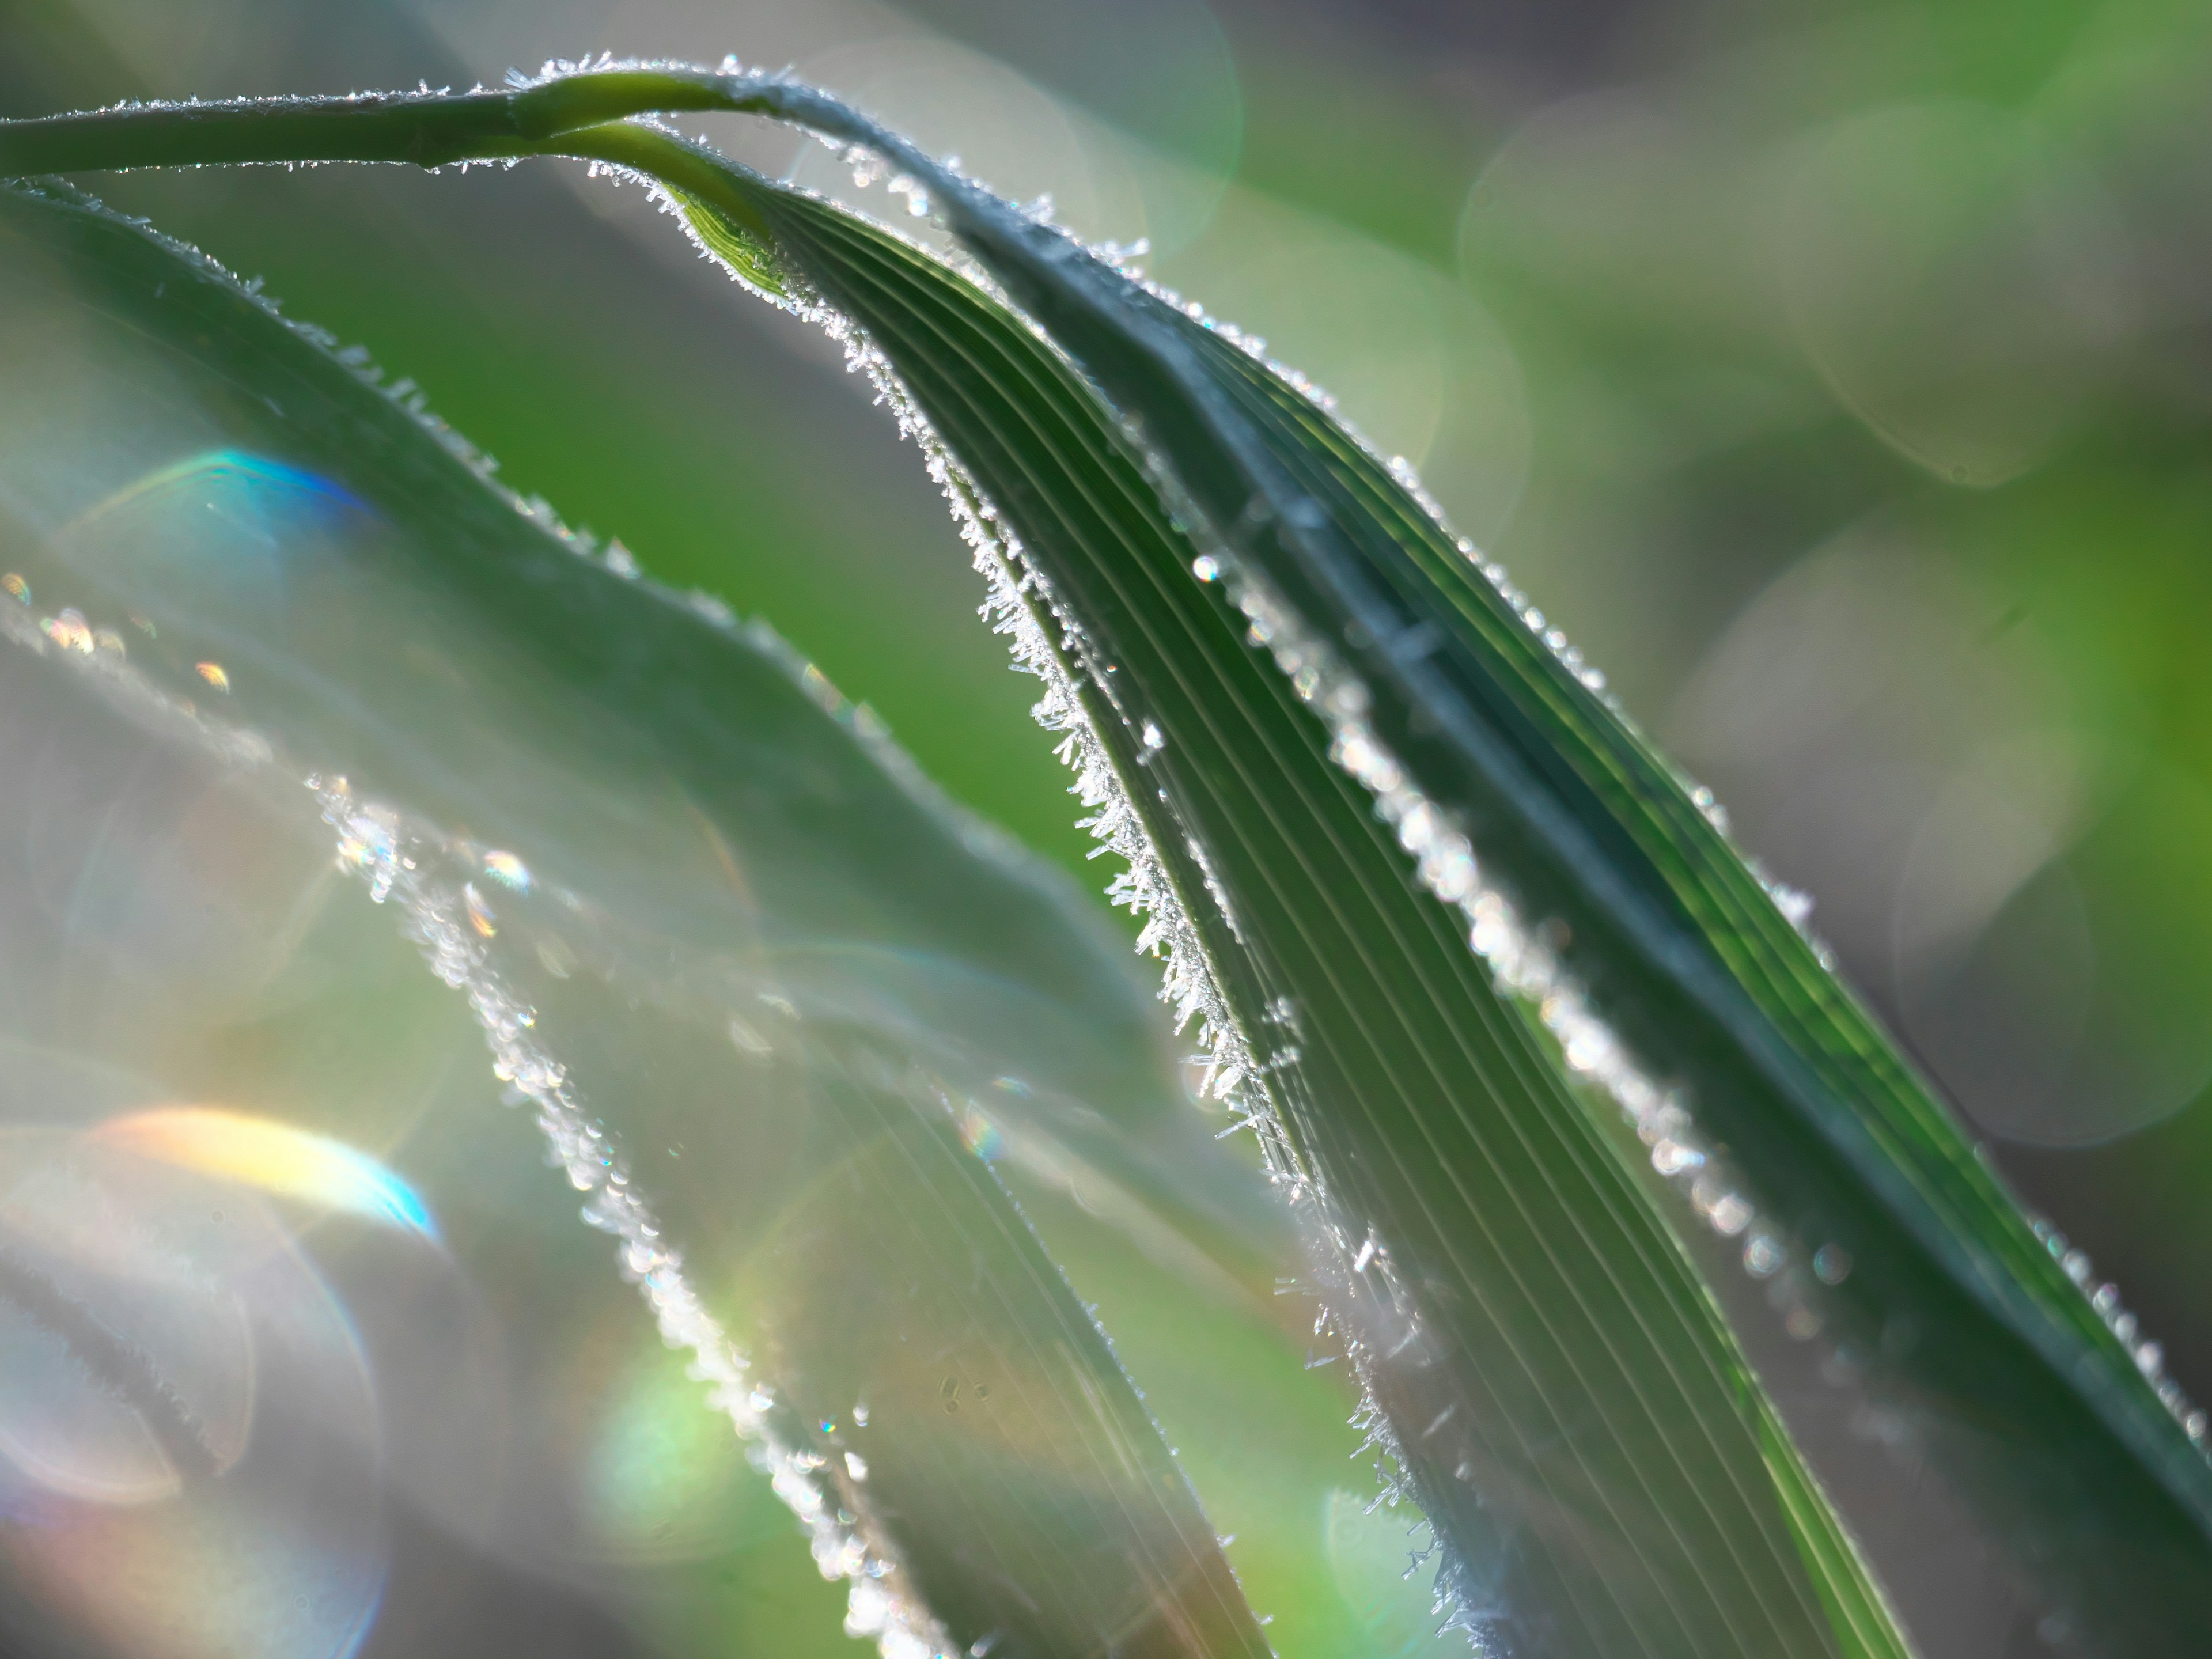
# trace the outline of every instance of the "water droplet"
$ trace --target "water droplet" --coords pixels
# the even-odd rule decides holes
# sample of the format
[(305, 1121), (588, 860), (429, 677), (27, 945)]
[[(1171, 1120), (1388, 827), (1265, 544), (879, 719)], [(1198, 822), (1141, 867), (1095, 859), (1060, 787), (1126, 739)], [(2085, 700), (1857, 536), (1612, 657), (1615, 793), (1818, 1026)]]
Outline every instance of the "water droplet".
[(1691, 802), (1714, 829), (1724, 836), (1729, 833), (1731, 820), (1725, 806), (1721, 804), (1710, 788), (1699, 786), (1692, 790)]
[(1770, 896), (1784, 917), (1792, 926), (1802, 929), (1808, 921), (1816, 903), (1810, 894), (1778, 881), (1769, 889)]

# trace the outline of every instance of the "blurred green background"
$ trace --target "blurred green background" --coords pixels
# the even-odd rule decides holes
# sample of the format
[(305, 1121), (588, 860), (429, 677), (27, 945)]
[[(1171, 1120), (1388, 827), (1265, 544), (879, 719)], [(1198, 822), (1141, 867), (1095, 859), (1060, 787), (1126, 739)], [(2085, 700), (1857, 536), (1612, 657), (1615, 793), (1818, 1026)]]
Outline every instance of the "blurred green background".
[[(601, 51), (793, 65), (1091, 238), (1107, 240), (1325, 385), (1380, 449), (1412, 459), (1447, 508), (1607, 673), (1630, 713), (1727, 803), (1744, 848), (1810, 894), (1844, 970), (1988, 1138), (1996, 1160), (2120, 1285), (2200, 1400), (2212, 1377), (2212, 5), (1960, 0), (1936, 4), (1384, 0), (0, 0), (0, 112), (11, 116), (140, 97), (459, 84)], [(433, 406), (570, 520), (620, 537), (651, 573), (769, 617), (852, 696), (869, 702), (950, 791), (1100, 884), (1061, 773), (1025, 712), (1032, 691), (974, 614), (982, 589), (915, 457), (820, 336), (739, 294), (637, 192), (544, 165), (431, 178), (404, 170), (254, 171), (96, 182), (425, 388)], [(902, 208), (793, 135), (731, 121), (701, 128), (746, 159), (892, 216)]]

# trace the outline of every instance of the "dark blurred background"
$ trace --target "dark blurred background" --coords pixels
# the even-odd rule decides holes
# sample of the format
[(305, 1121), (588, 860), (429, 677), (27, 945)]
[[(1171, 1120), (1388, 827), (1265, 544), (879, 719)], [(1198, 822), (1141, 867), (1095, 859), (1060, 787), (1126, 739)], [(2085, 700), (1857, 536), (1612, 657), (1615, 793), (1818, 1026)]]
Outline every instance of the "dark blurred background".
[[(1814, 918), (1856, 983), (1978, 1127), (2008, 1174), (2115, 1279), (2200, 1400), (2212, 1385), (2212, 5), (2160, 0), (1790, 3), (1269, 0), (0, 0), (0, 113), (29, 114), (122, 98), (465, 83), (599, 51), (793, 65), (1091, 237), (1149, 246), (1140, 262), (1326, 385), (1378, 447), (1415, 460), (1436, 495), (1607, 673), (1631, 712), (1728, 805), (1742, 845), (1819, 902)], [(1076, 809), (1000, 644), (974, 618), (981, 590), (923, 472), (824, 340), (738, 293), (634, 191), (545, 165), (433, 178), (396, 168), (122, 178), (97, 188), (268, 285), (292, 313), (362, 343), (568, 519), (620, 537), (650, 572), (768, 617), (965, 801), (1085, 873)], [(900, 204), (854, 187), (818, 144), (732, 121), (708, 130), (746, 158), (889, 213)]]

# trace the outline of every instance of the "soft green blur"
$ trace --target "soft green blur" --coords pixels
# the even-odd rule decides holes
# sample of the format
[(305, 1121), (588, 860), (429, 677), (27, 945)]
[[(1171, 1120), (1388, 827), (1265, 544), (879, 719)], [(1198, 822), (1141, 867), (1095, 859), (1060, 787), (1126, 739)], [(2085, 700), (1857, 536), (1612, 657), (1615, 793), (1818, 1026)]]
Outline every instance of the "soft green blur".
[[(1630, 711), (1729, 805), (1741, 843), (1803, 890), (1848, 973), (1990, 1136), (1997, 1158), (2121, 1285), (2198, 1397), (2212, 1393), (2212, 1317), (2197, 1294), (2212, 1247), (2212, 656), (2200, 644), (2212, 605), (2212, 10), (2199, 3), (1538, 6), (983, 0), (794, 3), (243, 0), (6, 0), (0, 95), (13, 115), (116, 99), (456, 82), (598, 49), (795, 64), (1089, 236), (1152, 245), (1137, 262), (1314, 375), (1379, 447), (1413, 459), (1444, 506), (1609, 675)], [(735, 292), (635, 191), (547, 166), (514, 173), (241, 173), (100, 181), (103, 192), (269, 283), (293, 312), (362, 343), (568, 518), (621, 538), (650, 571), (770, 617), (959, 797), (1102, 884), (1021, 681), (971, 613), (981, 592), (921, 470), (827, 344)], [(1287, 1652), (1396, 1638), (1398, 1608), (1354, 1638), (1364, 1590), (1293, 1571), (1370, 1572), (1373, 1528), (1333, 1500), (1285, 1515), (1241, 1486), (1237, 1447), (1182, 1443), (1222, 1529), (1297, 1532), (1280, 1555), (1231, 1552)], [(1168, 1293), (1084, 1256), (1079, 1215), (1051, 1239), (1141, 1378), (1175, 1354)], [(881, 185), (857, 191), (822, 148), (730, 124), (712, 131), (748, 158), (906, 221)], [(696, 1486), (609, 1487), (611, 1526), (678, 1528), (732, 1497), (695, 1467)], [(615, 1435), (678, 1457), (652, 1375), (623, 1376)], [(696, 1591), (704, 1627), (786, 1639), (755, 1594), (782, 1557), (725, 1600)]]

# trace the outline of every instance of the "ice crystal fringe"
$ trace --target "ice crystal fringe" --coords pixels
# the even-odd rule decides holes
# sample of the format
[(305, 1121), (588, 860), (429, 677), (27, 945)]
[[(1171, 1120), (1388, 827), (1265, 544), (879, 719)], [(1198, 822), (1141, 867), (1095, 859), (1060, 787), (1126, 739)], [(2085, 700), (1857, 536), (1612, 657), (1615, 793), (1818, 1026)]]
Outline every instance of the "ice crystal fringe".
[(581, 1211), (586, 1223), (616, 1237), (622, 1274), (643, 1294), (665, 1343), (693, 1354), (688, 1374), (708, 1387), (708, 1403), (728, 1418), (775, 1492), (808, 1533), (813, 1558), (823, 1577), (849, 1581), (845, 1629), (851, 1636), (874, 1638), (884, 1659), (952, 1659), (957, 1645), (918, 1599), (904, 1590), (896, 1554), (859, 1521), (845, 1521), (839, 1507), (848, 1498), (821, 1478), (825, 1458), (783, 1437), (769, 1415), (775, 1401), (769, 1388), (749, 1381), (750, 1364), (686, 1279), (681, 1253), (669, 1244), (608, 1133), (584, 1110), (557, 1060), (535, 1039), (536, 1012), (511, 995), (490, 963), (483, 902), (472, 883), (453, 887), (431, 878), (433, 866), (473, 862), (472, 852), (407, 820), (390, 808), (357, 799), (345, 778), (307, 778), (325, 822), (336, 830), (338, 866), (359, 877), (375, 903), (398, 901), (407, 932), (440, 980), (464, 994), (493, 1054), (493, 1072), (508, 1088), (510, 1103), (531, 1103), (551, 1160), (577, 1191), (589, 1195)]

